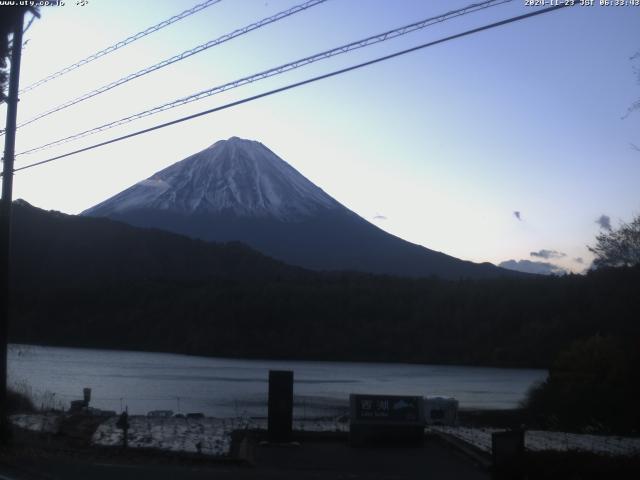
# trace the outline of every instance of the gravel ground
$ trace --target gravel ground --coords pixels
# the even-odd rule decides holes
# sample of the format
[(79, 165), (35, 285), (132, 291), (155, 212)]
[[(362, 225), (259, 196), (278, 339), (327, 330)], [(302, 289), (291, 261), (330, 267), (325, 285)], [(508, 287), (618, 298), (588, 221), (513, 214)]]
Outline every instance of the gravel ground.
[[(239, 430), (267, 429), (267, 419), (237, 418), (204, 418), (198, 419), (131, 416), (129, 420), (130, 426), (128, 438), (129, 448), (148, 448), (175, 452), (198, 453), (211, 456), (226, 456), (230, 454), (232, 432)], [(640, 456), (640, 438), (569, 433), (531, 430), (525, 433), (525, 446), (527, 450), (535, 452), (544, 451), (577, 451), (614, 456)], [(491, 453), (491, 434), (503, 429), (432, 426), (426, 430), (446, 434), (468, 443), (487, 453)], [(32, 414), (30, 415), (12, 415), (11, 420), (14, 425), (29, 431), (54, 434), (58, 433), (64, 416), (57, 414)], [(122, 430), (116, 427), (118, 417), (110, 417), (100, 424), (91, 437), (90, 444), (98, 446), (120, 446), (123, 440)], [(350, 424), (332, 419), (317, 419), (315, 420), (294, 420), (293, 430), (309, 432), (348, 432)]]
[(58, 433), (62, 420), (62, 416), (59, 414), (19, 414), (17, 415), (12, 415), (10, 418), (11, 423), (16, 426), (33, 432), (52, 433)]
[[(640, 455), (640, 438), (583, 434), (576, 434), (560, 432), (527, 430), (525, 434), (525, 448), (530, 451), (538, 452), (543, 451), (574, 451), (587, 452), (611, 456), (635, 456)], [(473, 445), (483, 451), (491, 453), (491, 434), (503, 429), (433, 426), (429, 428), (433, 431), (447, 434)]]
[[(129, 416), (128, 446), (132, 448), (149, 448), (177, 452), (198, 453), (214, 456), (228, 456), (231, 448), (231, 433), (238, 430), (255, 429), (267, 429), (267, 419), (237, 418), (202, 418), (198, 419), (178, 418), (164, 418), (140, 416)], [(59, 432), (64, 417), (60, 414), (24, 414), (26, 415), (12, 415), (11, 420), (14, 425), (29, 431), (54, 434)], [(120, 446), (123, 442), (123, 431), (116, 426), (119, 417), (109, 417), (100, 424), (90, 439), (90, 444), (98, 446)], [(316, 420), (294, 420), (293, 430), (312, 432), (348, 432), (348, 423), (331, 420), (314, 419)]]

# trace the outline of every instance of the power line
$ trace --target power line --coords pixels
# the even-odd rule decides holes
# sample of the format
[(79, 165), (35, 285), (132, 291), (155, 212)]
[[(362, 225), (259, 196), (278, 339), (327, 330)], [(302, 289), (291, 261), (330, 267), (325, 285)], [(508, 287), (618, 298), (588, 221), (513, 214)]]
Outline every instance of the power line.
[(130, 74), (117, 80), (93, 90), (44, 112), (18, 125), (18, 128), (25, 126), (47, 116), (105, 92), (137, 78), (175, 63), (208, 49), (255, 30), (275, 22), (323, 3), (328, 0), (309, 0), (304, 3), (295, 6), (241, 28), (176, 55), (151, 66)]
[(318, 61), (392, 39), (430, 26), (447, 20), (512, 1), (513, 0), (489, 0), (480, 3), (472, 4), (466, 7), (387, 31), (297, 60), (193, 94), (119, 119), (18, 153), (17, 156), (36, 152), (66, 143), (119, 126), (129, 123), (133, 121), (227, 91), (248, 84), (290, 71)]
[[(23, 94), (67, 73), (83, 66), (95, 60), (115, 51), (148, 35), (164, 28), (176, 22), (218, 3), (223, 0), (207, 0), (165, 20), (142, 31), (130, 36), (123, 40), (116, 43), (56, 72), (55, 72), (40, 80), (22, 89), (19, 93)], [(31, 21), (27, 28), (31, 25)]]
[(570, 6), (577, 5), (572, 3), (565, 3), (538, 10), (479, 27), (400, 51), (341, 69), (294, 83), (242, 99), (154, 126), (89, 146), (15, 169), (14, 172), (28, 169), (110, 144), (167, 127), (176, 124), (243, 104), (312, 83), (385, 61), (432, 46), (476, 33), (519, 21)]

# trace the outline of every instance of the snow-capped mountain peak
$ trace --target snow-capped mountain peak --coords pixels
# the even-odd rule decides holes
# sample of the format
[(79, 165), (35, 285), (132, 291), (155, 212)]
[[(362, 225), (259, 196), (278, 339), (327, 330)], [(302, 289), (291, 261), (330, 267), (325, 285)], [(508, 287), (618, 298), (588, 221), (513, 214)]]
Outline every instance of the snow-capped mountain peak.
[(474, 264), (407, 242), (376, 227), (339, 203), (259, 142), (233, 137), (215, 143), (206, 149), (172, 165), (83, 213), (88, 216), (105, 217), (143, 228), (156, 228), (207, 241), (221, 242), (240, 241), (267, 255), (291, 264), (318, 270), (350, 270), (408, 276), (439, 276), (453, 279), (465, 277), (481, 278), (514, 274), (491, 265)]
[(227, 140), (220, 140), (208, 148), (170, 166), (82, 213), (94, 216), (108, 216), (134, 210), (159, 210), (185, 214), (228, 213), (245, 217), (272, 217), (281, 220), (292, 220), (314, 214), (320, 211), (345, 208), (261, 143), (232, 136)]

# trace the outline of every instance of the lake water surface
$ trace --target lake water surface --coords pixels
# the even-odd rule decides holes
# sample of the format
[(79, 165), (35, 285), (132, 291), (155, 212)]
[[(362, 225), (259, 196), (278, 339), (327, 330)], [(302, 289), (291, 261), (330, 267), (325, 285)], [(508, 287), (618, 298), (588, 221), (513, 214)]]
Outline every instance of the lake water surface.
[(212, 358), (172, 354), (16, 345), (9, 345), (9, 380), (19, 389), (29, 389), (39, 403), (55, 404), (67, 408), (70, 400), (81, 399), (83, 386), (92, 388), (92, 406), (119, 412), (126, 406), (131, 414), (140, 414), (159, 409), (185, 413), (201, 412), (209, 416), (228, 417), (243, 415), (262, 416), (266, 414), (267, 382), (269, 369), (294, 370), (295, 416), (333, 415), (345, 411), (350, 393), (375, 393), (454, 397), (459, 400), (461, 408), (496, 409), (515, 408), (531, 385), (546, 378), (546, 370), (376, 363), (253, 360)]

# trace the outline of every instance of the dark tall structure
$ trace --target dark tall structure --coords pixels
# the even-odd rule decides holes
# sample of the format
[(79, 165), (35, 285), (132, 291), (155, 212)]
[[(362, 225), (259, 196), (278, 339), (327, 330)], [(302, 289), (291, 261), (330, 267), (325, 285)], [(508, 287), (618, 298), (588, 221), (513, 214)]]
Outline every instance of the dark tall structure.
[(6, 124), (5, 146), (3, 159), (2, 198), (0, 202), (0, 442), (7, 442), (9, 435), (9, 424), (7, 410), (7, 353), (10, 289), (10, 236), (14, 158), (15, 150), (16, 120), (17, 114), (21, 52), (23, 32), (23, 25), (24, 9), (12, 9), (15, 16), (13, 30), (11, 63)]
[(268, 415), (268, 433), (269, 441), (277, 443), (291, 442), (293, 413), (293, 380), (294, 376), (293, 371), (269, 371)]

